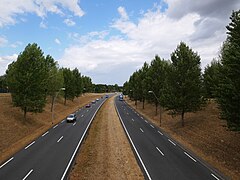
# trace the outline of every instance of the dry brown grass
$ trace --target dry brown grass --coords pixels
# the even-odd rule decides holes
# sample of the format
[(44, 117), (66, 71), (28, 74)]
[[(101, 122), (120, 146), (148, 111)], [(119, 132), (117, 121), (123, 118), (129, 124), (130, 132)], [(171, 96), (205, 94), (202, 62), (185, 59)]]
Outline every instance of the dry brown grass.
[[(50, 101), (46, 106), (43, 113), (36, 114), (32, 113), (27, 113), (27, 120), (25, 121), (23, 117), (23, 112), (18, 108), (13, 106), (11, 102), (11, 94), (0, 94), (0, 164), (9, 157), (16, 152), (22, 148), (53, 126), (51, 122), (52, 121), (51, 116), (50, 108), (51, 106)], [(57, 99), (55, 106), (55, 119), (54, 124), (58, 123), (63, 119), (70, 113), (74, 111), (92, 100), (98, 98), (103, 94), (96, 94), (90, 93), (82, 96), (78, 98), (74, 99), (74, 101), (68, 101), (65, 107), (63, 103), (63, 99)]]
[(113, 97), (107, 101), (99, 111), (96, 116), (92, 124), (87, 138), (81, 148), (73, 170), (70, 175), (70, 180), (87, 179), (101, 179), (118, 180), (127, 179), (131, 180), (140, 179), (144, 179), (141, 171), (137, 163), (126, 136), (120, 122), (115, 110), (114, 105), (114, 101)]
[[(187, 113), (185, 117), (185, 127), (181, 127), (181, 121), (179, 116), (173, 117), (171, 116), (165, 111), (162, 116), (162, 129), (188, 149), (192, 151), (211, 165), (219, 170), (232, 179), (239, 179), (240, 175), (240, 145), (239, 141), (240, 137), (240, 133), (236, 132), (229, 131), (226, 126), (226, 122), (219, 119), (219, 111), (215, 102), (210, 100), (207, 104), (207, 106), (200, 111), (195, 113)], [(159, 113), (156, 117), (155, 112), (155, 106), (151, 104), (145, 103), (145, 109), (142, 109), (142, 103), (138, 102), (137, 112), (138, 111), (145, 116), (155, 124), (159, 126)], [(133, 108), (137, 109), (133, 102), (128, 99), (126, 100)]]

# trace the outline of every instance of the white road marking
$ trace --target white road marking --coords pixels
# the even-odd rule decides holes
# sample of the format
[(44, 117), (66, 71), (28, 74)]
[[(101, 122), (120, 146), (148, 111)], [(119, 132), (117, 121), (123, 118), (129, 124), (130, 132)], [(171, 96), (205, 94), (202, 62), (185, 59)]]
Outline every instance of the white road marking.
[(45, 132), (42, 136), (43, 137), (49, 133), (49, 131)]
[(31, 169), (25, 176), (22, 180), (28, 179), (27, 178), (33, 171), (33, 169)]
[(189, 158), (195, 162), (197, 161), (187, 153), (185, 152), (183, 153), (189, 157)]
[(151, 127), (154, 128), (154, 126), (150, 124)]
[(35, 143), (35, 141), (32, 142), (32, 143), (25, 147), (25, 149), (27, 149)]
[(175, 146), (177, 145), (172, 141), (169, 139), (167, 140), (174, 145)]
[(164, 134), (159, 131), (158, 132), (158, 133), (162, 135)]
[(129, 115), (129, 113), (126, 114)]
[(11, 158), (3, 164), (0, 166), (0, 169), (8, 163), (14, 159), (14, 157)]
[(55, 129), (58, 125), (58, 124), (54, 126), (53, 129)]
[(62, 120), (61, 123), (62, 123), (66, 120)]
[(58, 140), (57, 142), (60, 142), (63, 138), (63, 136), (61, 136)]
[(140, 118), (143, 119), (143, 117)]
[(134, 121), (134, 119), (131, 120)]
[(164, 154), (157, 146), (156, 149), (160, 152), (163, 157), (164, 155)]
[(76, 121), (73, 125), (74, 127), (76, 125)]
[(149, 123), (147, 122), (149, 121), (145, 120), (146, 123)]
[(217, 176), (211, 173), (211, 174), (215, 179), (220, 180)]
[(144, 132), (141, 128), (139, 129), (143, 132), (142, 133)]
[(88, 109), (87, 112), (89, 111)]
[(81, 115), (81, 117), (84, 117), (84, 115)]

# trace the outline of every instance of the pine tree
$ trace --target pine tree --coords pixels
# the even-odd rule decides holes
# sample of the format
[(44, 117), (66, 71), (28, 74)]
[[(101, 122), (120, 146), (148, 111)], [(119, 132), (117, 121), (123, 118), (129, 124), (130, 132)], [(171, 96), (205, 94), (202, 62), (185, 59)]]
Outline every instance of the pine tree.
[(231, 20), (230, 24), (226, 27), (228, 31), (227, 34), (228, 34), (226, 42), (224, 44), (221, 54), (221, 59), (222, 67), (220, 71), (221, 75), (220, 78), (220, 82), (218, 94), (218, 102), (220, 106), (221, 112), (221, 118), (227, 120), (228, 125), (230, 129), (236, 130), (240, 130), (240, 77), (239, 79), (240, 73), (240, 10), (233, 12), (230, 18)]

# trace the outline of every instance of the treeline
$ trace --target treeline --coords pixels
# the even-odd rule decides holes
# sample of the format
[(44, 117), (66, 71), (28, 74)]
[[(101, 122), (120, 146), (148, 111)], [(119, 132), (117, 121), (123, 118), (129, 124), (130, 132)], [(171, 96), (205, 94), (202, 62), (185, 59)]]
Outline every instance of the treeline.
[(93, 91), (96, 93), (101, 93), (116, 92), (120, 92), (122, 91), (122, 87), (117, 85), (118, 84), (113, 85), (101, 84), (94, 84), (93, 87)]
[(65, 99), (65, 105), (67, 99), (72, 101), (75, 97), (79, 97), (83, 93), (91, 91), (93, 85), (90, 77), (82, 76), (78, 69), (76, 68), (72, 70), (68, 68), (60, 68), (57, 62), (49, 54), (45, 57), (43, 52), (39, 46), (35, 44), (28, 44), (24, 50), (24, 51), (19, 54), (17, 60), (11, 63), (6, 71), (6, 75), (0, 77), (1, 81), (2, 89), (6, 89), (11, 92), (13, 104), (16, 106), (21, 108), (24, 112), (24, 118), (26, 118), (27, 112), (42, 112), (47, 100), (47, 96), (51, 96), (52, 104), (51, 110), (52, 110), (54, 99), (58, 93), (62, 94)]
[(123, 88), (125, 94), (128, 94), (131, 99), (134, 100), (137, 106), (137, 100), (143, 102), (143, 109), (145, 100), (156, 104), (156, 114), (158, 105), (166, 110), (168, 110), (174, 115), (178, 114), (181, 115), (182, 124), (184, 127), (184, 114), (188, 112), (194, 112), (200, 109), (206, 100), (210, 98), (216, 99), (221, 112), (221, 118), (227, 121), (228, 127), (233, 130), (240, 130), (240, 46), (240, 10), (235, 12), (234, 10), (230, 18), (231, 22), (227, 27), (227, 38), (223, 45), (218, 59), (213, 61), (205, 68), (204, 73), (201, 72), (200, 61), (200, 56), (183, 42), (180, 43), (172, 54), (170, 60), (165, 60), (156, 55), (149, 65), (145, 62), (141, 69), (138, 70), (130, 76), (129, 81), (125, 82)]

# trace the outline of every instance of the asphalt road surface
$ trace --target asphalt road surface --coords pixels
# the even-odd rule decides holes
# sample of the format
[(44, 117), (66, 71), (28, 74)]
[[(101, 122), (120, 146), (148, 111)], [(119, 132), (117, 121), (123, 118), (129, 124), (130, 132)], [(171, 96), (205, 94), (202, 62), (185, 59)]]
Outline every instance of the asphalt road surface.
[(24, 148), (15, 154), (9, 159), (7, 161), (0, 165), (0, 180), (56, 180), (54, 179), (60, 180), (67, 179), (67, 175), (69, 170), (84, 137), (90, 125), (98, 110), (105, 101), (106, 100), (105, 96), (89, 108), (84, 107), (76, 111), (77, 119), (75, 123), (68, 123), (64, 120), (58, 124), (54, 126)]
[(153, 124), (129, 106), (123, 101), (119, 101), (118, 98), (115, 98), (115, 106), (121, 121), (123, 127), (126, 133), (134, 151), (135, 155), (142, 170), (146, 179), (160, 180), (171, 180), (175, 179), (180, 180), (217, 180), (224, 179), (224, 177), (211, 168), (205, 163), (197, 157), (183, 148), (166, 134)]

